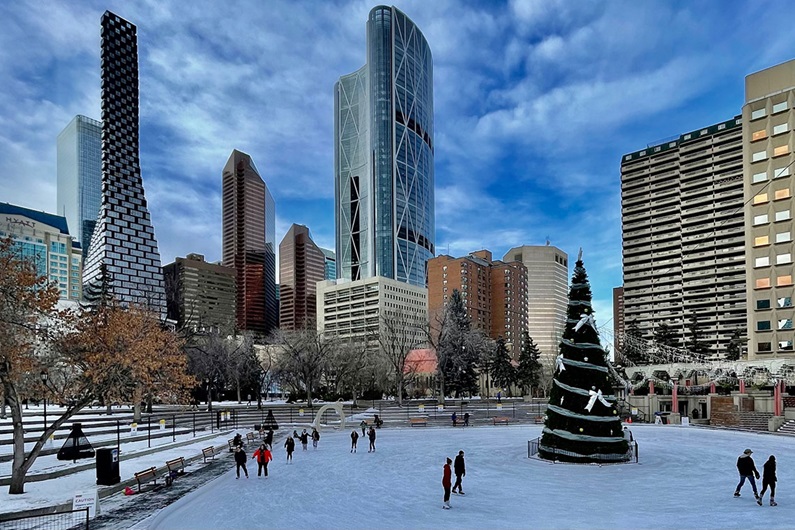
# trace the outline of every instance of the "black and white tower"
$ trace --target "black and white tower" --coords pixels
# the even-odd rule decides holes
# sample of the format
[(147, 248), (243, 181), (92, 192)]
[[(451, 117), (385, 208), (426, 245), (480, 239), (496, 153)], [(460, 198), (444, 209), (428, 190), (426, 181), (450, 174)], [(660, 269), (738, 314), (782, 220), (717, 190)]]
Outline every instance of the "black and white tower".
[(84, 296), (88, 302), (95, 302), (102, 296), (110, 295), (119, 302), (146, 304), (165, 316), (165, 292), (160, 257), (144, 194), (139, 163), (139, 96), (137, 31), (136, 26), (107, 10), (101, 20), (101, 122), (102, 193), (100, 211), (87, 256), (83, 274)]

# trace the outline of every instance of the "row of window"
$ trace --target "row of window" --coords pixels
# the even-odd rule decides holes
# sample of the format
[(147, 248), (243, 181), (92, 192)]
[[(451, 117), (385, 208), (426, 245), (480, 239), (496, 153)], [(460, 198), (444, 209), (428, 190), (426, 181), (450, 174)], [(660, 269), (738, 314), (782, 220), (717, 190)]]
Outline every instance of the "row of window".
[[(784, 287), (793, 285), (792, 275), (782, 275), (776, 277), (776, 287)], [(766, 289), (771, 287), (771, 278), (761, 278), (756, 280), (755, 285), (755, 289)]]
[[(774, 221), (777, 222), (788, 220), (792, 218), (790, 209), (782, 210), (774, 212)], [(770, 220), (769, 218), (769, 214), (762, 214), (754, 216), (753, 221), (754, 226), (769, 224)]]
[[(777, 308), (785, 308), (792, 307), (792, 297), (780, 297), (776, 299), (777, 304)], [(756, 301), (756, 310), (766, 310), (771, 308), (771, 299), (761, 299)]]
[[(776, 114), (785, 111), (789, 108), (787, 100), (782, 102), (774, 104), (772, 108), (772, 114)], [(751, 113), (751, 120), (755, 120), (763, 118), (767, 116), (766, 108), (760, 108), (762, 109), (753, 110)]]
[[(789, 154), (790, 150), (788, 145), (784, 145), (773, 148), (773, 157), (777, 157), (782, 156)], [(767, 150), (763, 150), (752, 153), (751, 160), (752, 158), (752, 162), (757, 162), (765, 160), (768, 158)]]
[[(776, 179), (785, 177), (790, 175), (790, 166), (780, 168), (773, 168), (773, 178)], [(764, 171), (753, 174), (752, 179), (752, 183), (759, 183), (764, 182), (768, 180), (768, 176), (767, 171)]]
[[(791, 192), (789, 188), (774, 190), (773, 200), (779, 200), (786, 199), (791, 197)], [(765, 203), (769, 201), (771, 196), (766, 192), (756, 194), (753, 199), (753, 204), (756, 205)]]
[[(776, 254), (776, 265), (779, 265), (792, 263), (792, 257), (791, 253)], [(755, 258), (755, 267), (765, 267), (770, 266), (771, 262), (769, 256), (764, 256)]]
[[(757, 345), (757, 353), (768, 352), (772, 352), (772, 342), (758, 342)], [(778, 349), (792, 351), (793, 349), (793, 340), (783, 340), (778, 342)]]
[[(780, 232), (775, 234), (775, 243), (782, 243), (789, 242), (792, 240), (791, 231), (786, 231), (784, 232)], [(759, 236), (754, 238), (754, 247), (764, 246), (770, 244), (770, 238), (767, 234), (763, 236)]]
[[(793, 329), (793, 323), (791, 318), (786, 319), (779, 319), (777, 322), (778, 328), (776, 329), (783, 330)], [(771, 331), (771, 321), (766, 320), (764, 321), (757, 321), (757, 331)]]

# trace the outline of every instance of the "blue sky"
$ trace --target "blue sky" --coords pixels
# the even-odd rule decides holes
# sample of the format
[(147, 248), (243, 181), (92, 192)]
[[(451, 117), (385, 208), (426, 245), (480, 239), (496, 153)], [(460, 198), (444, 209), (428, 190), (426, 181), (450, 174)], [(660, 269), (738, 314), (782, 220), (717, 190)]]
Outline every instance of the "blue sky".
[[(395, 3), (423, 30), (434, 55), (437, 250), (457, 256), (486, 247), (498, 258), (515, 245), (552, 243), (574, 257), (582, 246), (601, 326), (611, 320), (612, 288), (621, 284), (620, 157), (645, 147), (648, 143), (723, 121), (741, 112), (746, 74), (795, 58), (795, 3), (775, 0), (765, 2), (705, 1), (415, 1)], [(221, 170), (234, 147), (251, 154), (277, 202), (276, 240), (280, 241), (292, 222), (307, 224), (318, 245), (334, 248), (333, 185), (333, 86), (338, 77), (358, 69), (365, 61), (365, 22), (373, 1), (115, 1), (101, 2), (1, 2), (0, 11), (0, 200), (54, 213), (56, 197), (56, 136), (76, 113), (100, 119), (99, 54), (99, 19), (107, 8), (139, 26), (142, 176), (164, 264), (193, 251), (217, 261), (221, 254)]]

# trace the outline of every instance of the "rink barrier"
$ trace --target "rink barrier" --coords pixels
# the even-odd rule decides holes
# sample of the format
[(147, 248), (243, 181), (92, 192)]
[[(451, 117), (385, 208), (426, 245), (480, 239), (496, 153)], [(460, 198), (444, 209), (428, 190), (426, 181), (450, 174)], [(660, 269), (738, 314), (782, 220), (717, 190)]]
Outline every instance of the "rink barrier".
[(64, 511), (55, 513), (32, 515), (26, 515), (6, 517), (0, 516), (0, 530), (70, 530), (77, 530), (81, 528), (89, 530), (89, 508), (83, 508), (81, 509)]
[[(637, 440), (628, 441), (629, 448), (626, 454), (622, 455), (587, 455), (595, 461), (603, 460), (608, 463), (638, 463), (639, 459), (639, 450)], [(538, 455), (541, 437), (528, 441), (528, 459)], [(565, 456), (582, 457), (577, 453), (555, 448), (545, 446), (545, 451)], [(625, 462), (616, 462), (616, 459), (623, 456)]]

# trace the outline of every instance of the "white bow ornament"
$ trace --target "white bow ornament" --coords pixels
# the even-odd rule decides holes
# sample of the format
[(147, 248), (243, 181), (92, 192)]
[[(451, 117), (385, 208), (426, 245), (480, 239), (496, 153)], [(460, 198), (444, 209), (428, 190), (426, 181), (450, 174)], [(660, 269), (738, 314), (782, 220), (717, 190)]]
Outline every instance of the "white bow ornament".
[(589, 401), (585, 408), (587, 411), (591, 412), (592, 408), (597, 400), (607, 407), (611, 406), (604, 398), (601, 390), (597, 391), (589, 390), (589, 394), (590, 396)]

